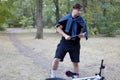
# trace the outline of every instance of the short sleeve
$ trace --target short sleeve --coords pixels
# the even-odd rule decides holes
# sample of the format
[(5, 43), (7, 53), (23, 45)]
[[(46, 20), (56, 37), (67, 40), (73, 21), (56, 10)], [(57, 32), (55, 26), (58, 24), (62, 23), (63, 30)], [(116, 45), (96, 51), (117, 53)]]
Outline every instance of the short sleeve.
[(59, 25), (63, 25), (61, 26), (66, 27), (66, 24), (67, 20), (60, 22), (58, 21), (55, 27), (57, 28)]

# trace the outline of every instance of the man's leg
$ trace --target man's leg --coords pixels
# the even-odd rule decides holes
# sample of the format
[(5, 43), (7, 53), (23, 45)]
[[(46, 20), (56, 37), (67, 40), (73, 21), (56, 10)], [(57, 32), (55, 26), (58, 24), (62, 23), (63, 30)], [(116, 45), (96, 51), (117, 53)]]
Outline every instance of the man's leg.
[(77, 76), (76, 74), (77, 79), (79, 77), (79, 66), (78, 62), (73, 62), (73, 72), (78, 74)]
[(55, 57), (52, 63), (52, 70), (57, 70), (57, 69), (59, 65), (60, 59), (56, 58)]
[(70, 71), (66, 71), (66, 75), (69, 77), (75, 78), (79, 78), (79, 69), (78, 62), (73, 62), (73, 71), (72, 72)]
[(52, 78), (56, 77), (56, 71), (59, 65), (60, 59), (56, 58), (55, 57), (52, 63), (51, 75), (51, 79)]
[(73, 72), (75, 73), (79, 73), (79, 64), (75, 62), (73, 62)]

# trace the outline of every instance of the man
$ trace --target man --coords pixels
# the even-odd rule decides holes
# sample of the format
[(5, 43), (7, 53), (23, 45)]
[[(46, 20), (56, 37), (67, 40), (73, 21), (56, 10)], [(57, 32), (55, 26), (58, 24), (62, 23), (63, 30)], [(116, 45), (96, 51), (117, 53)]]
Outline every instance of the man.
[(88, 38), (88, 34), (87, 29), (85, 22), (81, 16), (80, 17), (82, 6), (80, 4), (76, 4), (74, 5), (73, 6), (72, 13), (70, 14), (68, 14), (59, 20), (57, 25), (56, 26), (57, 30), (62, 36), (61, 40), (60, 41), (60, 42), (57, 47), (55, 56), (53, 62), (52, 61), (51, 77), (52, 78), (56, 77), (56, 71), (58, 67), (60, 61), (64, 61), (63, 60), (67, 52), (69, 53), (71, 61), (72, 61), (73, 65), (73, 73), (76, 73), (75, 78), (76, 76), (79, 77), (79, 75), (77, 75), (79, 72), (79, 67), (78, 62), (79, 64), (80, 48), (80, 40), (82, 37), (86, 37), (86, 39)]

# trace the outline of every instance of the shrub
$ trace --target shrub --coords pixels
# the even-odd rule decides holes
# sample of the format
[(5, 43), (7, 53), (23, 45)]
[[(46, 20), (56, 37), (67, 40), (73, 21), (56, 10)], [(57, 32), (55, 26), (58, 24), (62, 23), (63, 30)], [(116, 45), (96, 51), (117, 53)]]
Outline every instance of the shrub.
[(4, 24), (0, 25), (0, 31), (2, 31), (7, 30), (5, 29), (9, 26), (7, 24)]

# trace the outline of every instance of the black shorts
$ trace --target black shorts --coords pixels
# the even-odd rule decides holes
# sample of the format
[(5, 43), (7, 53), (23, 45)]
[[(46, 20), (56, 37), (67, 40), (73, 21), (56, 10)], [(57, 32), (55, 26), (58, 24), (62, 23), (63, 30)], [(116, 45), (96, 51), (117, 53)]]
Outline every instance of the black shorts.
[(71, 61), (74, 62), (79, 62), (80, 60), (79, 61), (80, 53), (80, 44), (73, 45), (71, 44), (67, 44), (61, 43), (57, 45), (57, 47), (55, 57), (56, 58), (61, 59), (59, 60), (63, 61), (66, 54), (68, 52), (70, 56)]

